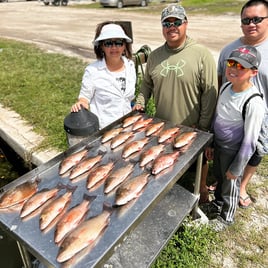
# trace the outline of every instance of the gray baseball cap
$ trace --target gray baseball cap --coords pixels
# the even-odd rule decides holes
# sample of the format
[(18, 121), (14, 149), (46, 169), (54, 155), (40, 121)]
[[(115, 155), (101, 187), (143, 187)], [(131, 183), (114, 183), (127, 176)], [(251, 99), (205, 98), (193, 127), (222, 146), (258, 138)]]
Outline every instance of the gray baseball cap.
[(241, 46), (231, 52), (231, 53), (227, 60), (233, 60), (241, 64), (243, 67), (253, 69), (258, 69), (259, 66), (261, 61), (261, 55), (255, 47), (247, 45), (243, 46)]
[(177, 18), (183, 20), (187, 20), (187, 18), (185, 10), (182, 6), (174, 4), (172, 4), (163, 9), (161, 16), (161, 22), (165, 21), (168, 18), (172, 17)]

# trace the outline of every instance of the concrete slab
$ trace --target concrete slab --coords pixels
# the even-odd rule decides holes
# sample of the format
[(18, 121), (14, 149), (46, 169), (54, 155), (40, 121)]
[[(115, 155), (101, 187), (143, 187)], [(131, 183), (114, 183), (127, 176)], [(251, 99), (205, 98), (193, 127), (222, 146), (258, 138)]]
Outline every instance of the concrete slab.
[(46, 162), (53, 158), (61, 152), (51, 149), (41, 151), (38, 147), (43, 140), (43, 137), (37, 134), (33, 131), (33, 127), (29, 125), (26, 121), (22, 119), (20, 115), (13, 111), (5, 108), (0, 103), (0, 135), (3, 140), (27, 163), (31, 163), (37, 166)]

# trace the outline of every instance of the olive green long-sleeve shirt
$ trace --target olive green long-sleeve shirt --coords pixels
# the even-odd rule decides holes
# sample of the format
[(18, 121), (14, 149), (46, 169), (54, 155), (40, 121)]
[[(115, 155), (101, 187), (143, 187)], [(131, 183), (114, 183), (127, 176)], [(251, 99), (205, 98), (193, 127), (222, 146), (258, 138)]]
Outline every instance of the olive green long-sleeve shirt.
[(217, 74), (215, 62), (210, 52), (203, 46), (197, 43), (191, 38), (187, 37), (186, 42), (180, 47), (176, 49), (170, 49), (166, 43), (152, 52), (149, 56), (147, 63), (144, 79), (142, 83), (139, 96), (137, 98), (136, 103), (145, 107), (151, 95), (153, 95), (156, 107), (156, 117), (173, 122), (173, 123), (196, 127), (202, 130), (209, 130), (217, 98)]

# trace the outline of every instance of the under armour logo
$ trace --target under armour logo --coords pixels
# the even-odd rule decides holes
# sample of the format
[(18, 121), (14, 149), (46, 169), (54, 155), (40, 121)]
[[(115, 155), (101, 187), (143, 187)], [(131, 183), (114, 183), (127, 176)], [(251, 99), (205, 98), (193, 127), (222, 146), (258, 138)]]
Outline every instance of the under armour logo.
[(183, 76), (184, 75), (183, 68), (185, 66), (186, 62), (184, 60), (180, 60), (176, 65), (171, 65), (166, 61), (162, 62), (161, 65), (163, 68), (160, 73), (160, 75), (165, 77), (167, 76), (169, 72), (173, 71), (175, 72), (177, 77)]

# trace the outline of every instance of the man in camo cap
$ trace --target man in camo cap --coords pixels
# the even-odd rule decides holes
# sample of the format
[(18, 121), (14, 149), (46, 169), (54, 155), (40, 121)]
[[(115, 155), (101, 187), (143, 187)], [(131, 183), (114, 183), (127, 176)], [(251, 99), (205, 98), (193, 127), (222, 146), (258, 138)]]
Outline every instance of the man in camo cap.
[(171, 17), (174, 17), (183, 20), (187, 20), (185, 9), (181, 6), (177, 5), (170, 5), (164, 9), (163, 10), (161, 16), (161, 22), (162, 22)]
[[(175, 124), (180, 124), (200, 129), (205, 131), (209, 131), (217, 97), (217, 78), (216, 65), (213, 56), (207, 48), (199, 44), (185, 33), (187, 32), (188, 21), (185, 10), (181, 5), (172, 4), (163, 9), (161, 16), (162, 33), (165, 39), (165, 43), (150, 54), (147, 62), (145, 74), (138, 97), (136, 101), (135, 110), (144, 110), (149, 99), (153, 95), (156, 108), (155, 117), (170, 121)], [(206, 175), (207, 165), (205, 160), (202, 171)]]
[(210, 124), (217, 97), (217, 75), (215, 62), (211, 53), (206, 48), (187, 36), (186, 32), (187, 30), (188, 22), (185, 10), (181, 5), (172, 4), (163, 9), (161, 16), (162, 32), (166, 41), (163, 45), (151, 52), (148, 58), (145, 74), (141, 87), (140, 93), (137, 99), (134, 109), (139, 110), (144, 109), (151, 95), (154, 96), (156, 107), (156, 117), (173, 122), (175, 124), (181, 124), (206, 130), (210, 129)]

